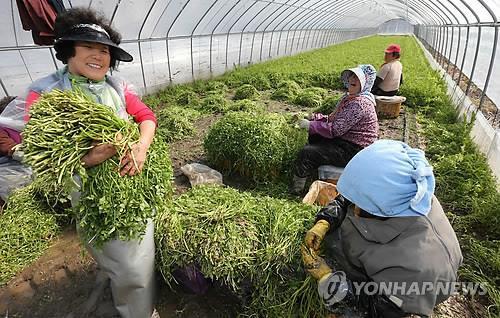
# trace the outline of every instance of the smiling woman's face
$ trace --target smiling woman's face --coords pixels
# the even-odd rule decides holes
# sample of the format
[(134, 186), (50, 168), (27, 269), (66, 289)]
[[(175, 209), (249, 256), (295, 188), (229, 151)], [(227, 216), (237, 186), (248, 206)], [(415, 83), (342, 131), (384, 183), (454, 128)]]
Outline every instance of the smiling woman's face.
[(109, 46), (103, 44), (91, 42), (75, 42), (74, 49), (75, 47), (75, 56), (68, 59), (68, 66), (69, 72), (75, 75), (80, 75), (92, 80), (98, 81), (103, 80), (110, 67), (110, 61), (111, 59)]
[(348, 91), (349, 95), (354, 95), (358, 94), (361, 90), (361, 87), (360, 82), (358, 78), (355, 74), (353, 74), (349, 77), (348, 82)]

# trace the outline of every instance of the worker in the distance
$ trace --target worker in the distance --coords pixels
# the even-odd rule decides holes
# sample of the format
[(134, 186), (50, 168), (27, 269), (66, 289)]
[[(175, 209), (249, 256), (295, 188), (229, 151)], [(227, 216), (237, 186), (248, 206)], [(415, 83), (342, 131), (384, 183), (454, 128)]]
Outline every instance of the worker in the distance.
[(372, 88), (371, 93), (378, 96), (393, 96), (397, 95), (401, 84), (403, 83), (403, 67), (400, 61), (401, 47), (397, 44), (391, 44), (385, 49), (384, 62), (377, 73), (377, 76), (374, 84)]

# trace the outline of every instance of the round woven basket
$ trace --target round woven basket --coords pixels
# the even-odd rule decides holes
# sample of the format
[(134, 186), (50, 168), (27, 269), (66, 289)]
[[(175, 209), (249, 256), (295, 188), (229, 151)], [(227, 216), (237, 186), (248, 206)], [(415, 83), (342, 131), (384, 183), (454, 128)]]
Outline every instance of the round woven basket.
[(401, 104), (407, 99), (402, 96), (393, 96), (389, 97), (385, 96), (376, 96), (376, 107), (377, 115), (381, 118), (394, 118), (398, 117), (401, 109)]

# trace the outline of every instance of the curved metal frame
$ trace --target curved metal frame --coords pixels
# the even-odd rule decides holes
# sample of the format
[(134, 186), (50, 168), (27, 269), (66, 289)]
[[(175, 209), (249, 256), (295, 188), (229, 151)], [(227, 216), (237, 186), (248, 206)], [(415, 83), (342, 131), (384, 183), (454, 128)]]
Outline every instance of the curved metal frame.
[[(304, 50), (304, 44), (307, 50), (308, 49), (309, 43), (309, 41), (311, 37), (311, 30), (321, 30), (321, 27), (318, 26), (325, 23), (330, 20), (323, 21), (324, 17), (330, 16), (330, 12), (324, 12), (324, 13), (317, 16), (310, 21), (309, 33), (306, 41), (303, 41), (302, 44), (301, 51)], [(312, 47), (318, 47), (317, 43), (316, 46), (313, 38)], [(326, 10), (330, 10), (337, 7), (338, 6), (332, 6), (334, 7), (330, 7)]]
[[(289, 16), (295, 14), (300, 7), (301, 6), (298, 6), (294, 8), (290, 6), (290, 7), (286, 10), (291, 9), (290, 15), (286, 16), (278, 22), (275, 26), (272, 31), (271, 38), (271, 42), (269, 46), (269, 56), (271, 56), (272, 44), (272, 38), (274, 34), (274, 33), (282, 23), (286, 21)], [(280, 35), (279, 36), (276, 55), (279, 56), (279, 53), (281, 44), (281, 40), (284, 28), (289, 22), (291, 20), (288, 20), (279, 31)]]
[[(453, 63), (454, 67), (452, 78), (453, 79), (454, 78), (454, 74), (456, 70), (456, 64), (458, 61), (458, 55), (460, 50), (461, 40), (461, 28), (459, 25), (458, 28), (458, 36), (457, 53), (455, 57), (455, 62)], [(465, 21), (469, 24), (469, 22), (468, 18), (465, 14), (453, 1), (447, 0), (447, 2), (451, 4), (463, 17)], [(452, 26), (452, 38), (450, 48), (450, 53), (448, 59), (449, 62), (451, 62), (451, 56), (453, 49), (453, 45), (454, 33), (453, 27), (457, 27), (458, 26)], [(449, 67), (450, 63), (447, 64), (446, 73), (450, 72), (449, 71)], [(460, 24), (460, 20), (457, 19), (457, 24)]]
[[(252, 36), (252, 49), (250, 53), (250, 63), (253, 59), (253, 46), (255, 38), (255, 36), (261, 26), (272, 16), (279, 10), (288, 4), (288, 0), (287, 1), (283, 3), (279, 6), (266, 17), (256, 26)], [(262, 61), (262, 50), (264, 39), (266, 28), (264, 28), (262, 32), (261, 43), (259, 60)], [(273, 19), (266, 27), (270, 25), (274, 20), (275, 19)], [(294, 2), (295, 3), (298, 1)]]
[[(478, 34), (476, 44), (476, 49), (475, 53), (471, 72), (468, 84), (464, 95), (468, 95), (472, 82), (474, 73), (475, 73), (475, 69), (477, 62), (478, 55), (481, 41), (482, 31), (481, 25), (479, 25), (478, 28)], [(467, 4), (464, 0), (460, 0), (471, 12), (475, 17), (478, 22), (480, 22), (480, 19), (476, 12), (471, 8), (469, 4)], [(463, 72), (463, 64), (462, 66), (460, 76)], [(465, 61), (465, 54), (463, 60)], [(460, 81), (457, 82), (460, 83)]]
[[(239, 52), (238, 65), (242, 66), (241, 65), (241, 55), (242, 47), (243, 35), (245, 32), (246, 27), (248, 27), (253, 20), (263, 12), (266, 8), (272, 4), (272, 2), (270, 2), (262, 8), (261, 9), (255, 16), (251, 18), (248, 22), (243, 28), (241, 32), (240, 41)], [(252, 40), (251, 53), (253, 50), (253, 42)]]
[[(304, 22), (301, 20), (302, 21), (298, 21), (298, 26), (294, 29), (294, 33), (292, 39), (292, 43), (290, 47), (290, 54), (294, 53), (293, 52), (293, 44), (296, 37), (295, 36), (296, 32), (299, 31), (299, 35), (298, 39), (300, 39), (302, 31), (306, 28), (305, 25), (307, 25), (308, 21), (307, 22), (306, 21), (304, 26), (300, 25)], [(325, 17), (331, 15), (335, 15), (340, 16), (344, 13), (332, 12), (328, 10), (330, 10), (337, 7), (339, 7), (343, 4), (338, 3), (332, 7), (328, 7), (327, 10), (324, 10)], [(308, 19), (316, 13), (312, 12), (307, 16), (307, 20)], [(297, 44), (296, 51), (299, 51), (298, 48), (300, 42), (301, 41), (297, 40)], [(354, 5), (357, 5), (356, 1), (355, 3), (350, 3), (351, 7), (354, 7)], [(348, 8), (347, 5), (346, 8)]]
[[(260, 52), (259, 61), (262, 61), (262, 56), (264, 40), (264, 36), (268, 27), (274, 22), (283, 14), (287, 11), (288, 7), (287, 7), (272, 20), (263, 28), (263, 35), (261, 39), (261, 47)], [(275, 10), (270, 16), (274, 15), (277, 11), (288, 5), (288, 1), (284, 2), (282, 5)], [(272, 40), (274, 31), (272, 32), (271, 33), (271, 37), (269, 42), (271, 47), (272, 45)], [(288, 6), (292, 6), (301, 0), (294, 0), (296, 1)]]
[[(331, 19), (325, 20), (326, 21), (322, 22), (322, 25), (317, 28), (322, 29), (333, 29), (332, 27), (337, 19), (338, 18), (344, 16), (340, 13), (337, 14), (337, 17), (331, 17)], [(319, 46), (319, 45), (323, 46), (325, 45), (324, 42), (320, 42), (320, 44), (314, 44), (312, 45)], [(339, 30), (340, 34), (339, 32), (339, 36), (342, 32), (343, 31)], [(322, 41), (327, 38), (321, 39)]]
[[(195, 80), (194, 70), (194, 66), (193, 47), (193, 37), (194, 33), (199, 25), (211, 10), (218, 2), (220, 0), (215, 0), (209, 7), (201, 17), (196, 24), (193, 29), (190, 36), (190, 43), (191, 63), (191, 67), (192, 79)], [(209, 53), (211, 59), (211, 47), (210, 45), (210, 49)]]
[[(310, 14), (310, 11), (306, 10), (309, 8), (300, 7), (304, 10), (297, 15), (301, 17), (299, 18), (295, 17), (295, 19), (290, 26), (290, 27), (287, 31), (287, 36), (285, 42), (285, 55), (287, 54), (288, 42), (290, 32), (293, 28), (294, 31), (290, 48), (290, 54), (292, 53), (293, 49), (293, 45), (297, 28), (294, 27), (299, 24), (306, 15)], [(314, 2), (313, 6), (317, 5), (320, 2), (324, 0), (319, 0), (315, 2)], [(328, 1), (322, 4), (323, 5), (329, 2)]]
[(150, 14), (157, 1), (158, 0), (154, 0), (147, 13), (140, 28), (138, 35), (138, 46), (141, 70), (144, 88), (144, 92), (147, 93), (147, 86), (145, 76), (144, 66), (142, 53), (141, 42), (141, 36), (143, 29)]
[[(299, 51), (299, 46), (301, 42), (304, 44), (305, 41), (301, 41), (300, 41), (302, 34), (302, 32), (306, 32), (309, 28), (309, 24), (313, 24), (310, 22), (316, 20), (315, 16), (316, 12), (312, 9), (310, 13), (303, 17), (303, 18), (298, 24), (298, 25), (295, 31), (294, 29), (294, 34), (291, 47), (293, 51), (293, 41), (295, 38), (295, 32), (299, 31), (299, 32), (296, 49), (297, 52), (301, 52), (303, 49), (303, 45), (300, 50)], [(330, 13), (327, 11), (331, 9), (331, 7), (327, 5), (327, 8), (320, 11), (324, 11), (317, 16), (321, 15), (327, 17)]]
[[(272, 57), (271, 53), (273, 40), (274, 34), (279, 25), (288, 18), (285, 14), (285, 17), (278, 22), (274, 27), (271, 32), (271, 37), (269, 43), (269, 48), (268, 57)], [(286, 13), (290, 8), (294, 13), (295, 9), (293, 9), (293, 4), (289, 6), (279, 15)], [(279, 51), (279, 45), (278, 47), (278, 53)], [(297, 1), (293, 3), (295, 4)], [(268, 25), (270, 26), (272, 23)]]
[[(302, 33), (310, 21), (310, 19), (316, 20), (314, 17), (315, 13), (316, 15), (316, 10), (311, 10), (310, 12), (305, 15), (298, 21), (297, 22), (297, 26), (294, 30), (294, 35), (293, 33), (291, 48), (291, 53), (293, 50), (293, 44), (295, 39), (295, 35), (298, 30), (299, 34), (298, 38), (300, 39)], [(326, 17), (328, 16), (332, 13), (328, 11), (336, 7), (341, 4), (331, 3), (326, 2), (326, 3), (321, 4), (322, 8), (320, 11), (324, 11), (317, 16)], [(298, 52), (298, 47), (300, 42), (301, 41), (297, 40), (297, 45), (296, 49)], [(304, 20), (304, 26), (300, 26), (303, 22)]]
[[(489, 6), (482, 0), (478, 0), (488, 12), (492, 17), (493, 21), (496, 25), (495, 25), (493, 49), (492, 50), (489, 68), (484, 86), (482, 91), (479, 106), (479, 110), (483, 104), (486, 93), (489, 83), (491, 75), (495, 60), (497, 48), (498, 40), (498, 22), (497, 18), (495, 14)], [(499, 108), (498, 110), (499, 105), (497, 105), (497, 110), (495, 116), (495, 118), (499, 111)]]
[(187, 0), (185, 4), (182, 7), (180, 11), (179, 11), (174, 19), (170, 25), (167, 31), (166, 36), (166, 45), (167, 61), (169, 76), (169, 80), (171, 84), (172, 82), (172, 76), (170, 59), (169, 52), (169, 47), (168, 42), (169, 38), (169, 34), (172, 28), (176, 22), (179, 17), (182, 13), (191, 0)]
[[(228, 30), (226, 34), (226, 62), (225, 60), (226, 68), (227, 70), (227, 63), (228, 65), (227, 59), (227, 55), (229, 39), (229, 36), (232, 29), (239, 21), (242, 17), (246, 15), (246, 14), (257, 2), (255, 1), (235, 20)], [(242, 38), (241, 40), (240, 38), (240, 44), (241, 42)], [(241, 45), (240, 48), (241, 50)]]
[[(214, 27), (211, 32), (210, 34), (209, 55), (209, 68), (211, 76), (212, 76), (213, 72), (212, 63), (212, 54), (213, 36), (217, 28), (224, 20), (229, 14), (242, 0), (237, 0), (233, 5), (224, 15)], [(227, 34), (225, 52), (225, 69), (227, 69), (227, 65), (228, 47), (228, 40), (230, 29)]]

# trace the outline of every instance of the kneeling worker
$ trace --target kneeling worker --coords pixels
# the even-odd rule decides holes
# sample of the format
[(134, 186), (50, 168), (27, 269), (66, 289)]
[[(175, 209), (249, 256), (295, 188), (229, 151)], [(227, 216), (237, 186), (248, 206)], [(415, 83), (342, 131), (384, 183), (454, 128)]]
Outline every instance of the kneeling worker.
[[(357, 308), (374, 318), (427, 317), (432, 314), (434, 306), (448, 298), (455, 291), (445, 286), (453, 286), (457, 279), (457, 271), (462, 261), (462, 255), (456, 235), (434, 193), (435, 181), (432, 169), (421, 150), (414, 149), (399, 141), (379, 140), (359, 152), (347, 165), (338, 182), (339, 196), (317, 214), (315, 226), (306, 233), (302, 254), (307, 271), (318, 280), (320, 294), (331, 311), (338, 314), (346, 314), (345, 308)], [(331, 266), (317, 254), (324, 237), (325, 256)], [(373, 288), (359, 288), (367, 284), (377, 289), (372, 293)]]

